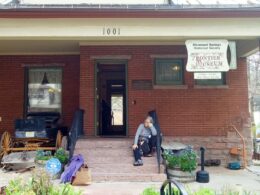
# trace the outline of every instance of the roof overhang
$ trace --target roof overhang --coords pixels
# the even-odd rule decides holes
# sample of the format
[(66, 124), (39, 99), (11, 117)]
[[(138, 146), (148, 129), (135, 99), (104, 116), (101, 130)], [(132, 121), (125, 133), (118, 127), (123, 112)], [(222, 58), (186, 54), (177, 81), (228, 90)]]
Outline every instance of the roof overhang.
[[(12, 54), (40, 54), (38, 53), (49, 54), (54, 53), (75, 54), (79, 53), (79, 47), (85, 45), (184, 45), (184, 41), (188, 39), (225, 39), (237, 41), (238, 55), (244, 57), (258, 50), (259, 50), (260, 26), (260, 8), (214, 9), (215, 8), (196, 9), (122, 9), (84, 8), (79, 8), (13, 8), (0, 10), (0, 55)], [(108, 28), (113, 28), (120, 29), (120, 35), (108, 35), (103, 33)]]
[(0, 18), (69, 18), (136, 18), (203, 18), (230, 18), (240, 17), (245, 18), (256, 17), (260, 17), (260, 5), (205, 5), (201, 6), (191, 5), (92, 5), (85, 4), (75, 5), (24, 5), (0, 5)]
[[(104, 18), (51, 18), (21, 19), (0, 18), (0, 40), (59, 40), (102, 41), (141, 41), (171, 41), (193, 39), (197, 39), (222, 38), (234, 40), (249, 39), (258, 39), (260, 35), (260, 18), (185, 18)], [(109, 28), (110, 33), (106, 32)], [(111, 30), (115, 30), (114, 34)]]

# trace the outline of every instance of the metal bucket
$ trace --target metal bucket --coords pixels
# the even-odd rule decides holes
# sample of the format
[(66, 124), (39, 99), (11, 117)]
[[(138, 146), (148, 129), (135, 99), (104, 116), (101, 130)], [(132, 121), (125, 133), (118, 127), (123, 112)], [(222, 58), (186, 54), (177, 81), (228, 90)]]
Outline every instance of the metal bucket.
[(186, 183), (195, 181), (196, 177), (196, 175), (195, 171), (189, 172), (184, 172), (179, 169), (169, 169), (168, 167), (167, 172), (168, 177), (170, 180), (174, 180), (179, 182)]

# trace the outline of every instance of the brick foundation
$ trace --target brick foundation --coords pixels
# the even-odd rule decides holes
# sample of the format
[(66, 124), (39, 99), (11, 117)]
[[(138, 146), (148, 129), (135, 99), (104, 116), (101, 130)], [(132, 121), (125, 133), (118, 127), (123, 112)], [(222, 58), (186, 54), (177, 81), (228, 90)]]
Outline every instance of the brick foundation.
[[(173, 137), (165, 136), (164, 139), (166, 141), (174, 141), (184, 143), (184, 144), (193, 146), (193, 147), (197, 153), (199, 158), (200, 158), (200, 147), (204, 147), (206, 149), (205, 156), (205, 160), (212, 159), (219, 159), (221, 160), (221, 164), (222, 166), (226, 166), (228, 162), (232, 161), (236, 161), (238, 160), (237, 156), (232, 156), (229, 152), (232, 147), (238, 147), (242, 149), (241, 139), (239, 137), (235, 132), (230, 129), (229, 130), (226, 136), (192, 136), (194, 137), (186, 136), (179, 136)], [(247, 163), (247, 164), (251, 164), (252, 162), (252, 148), (253, 148), (252, 144), (252, 139), (250, 133), (250, 129), (248, 125), (248, 124), (244, 125), (243, 124), (243, 128), (242, 133), (245, 139), (246, 145), (246, 149), (247, 157), (246, 155)], [(240, 157), (240, 161), (242, 162), (242, 157)]]

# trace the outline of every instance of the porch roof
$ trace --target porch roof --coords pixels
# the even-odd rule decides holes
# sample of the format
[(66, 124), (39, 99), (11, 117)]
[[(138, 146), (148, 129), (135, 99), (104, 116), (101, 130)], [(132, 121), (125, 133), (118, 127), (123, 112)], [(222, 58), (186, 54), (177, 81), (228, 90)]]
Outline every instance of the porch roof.
[[(11, 13), (24, 12), (32, 17), (37, 17), (37, 13), (42, 12), (44, 13), (55, 12), (55, 17), (62, 17), (62, 12), (71, 12), (63, 15), (67, 17), (73, 17), (73, 13), (81, 13), (77, 17), (91, 16), (96, 17), (108, 17), (107, 12), (110, 13), (109, 17), (182, 17), (186, 18), (191, 17), (191, 18), (198, 17), (219, 17), (223, 18), (234, 17), (251, 17), (256, 16), (260, 17), (260, 0), (210, 0), (212, 1), (204, 0), (145, 0), (141, 1), (137, 0), (126, 0), (122, 2), (121, 0), (44, 0), (0, 0), (0, 17), (5, 17), (12, 16)], [(45, 14), (40, 17), (54, 17), (54, 15)], [(24, 13), (18, 17), (25, 17)]]
[(75, 8), (80, 7), (88, 7), (109, 8), (113, 7), (122, 8), (148, 8), (152, 9), (156, 8), (173, 8), (177, 9), (190, 8), (190, 9), (197, 8), (230, 8), (253, 7), (258, 7), (260, 4), (260, 0), (200, 0), (141, 0), (143, 1), (137, 0), (123, 0), (125, 1), (119, 0), (0, 0), (0, 4), (12, 6), (17, 5), (24, 6), (24, 7), (33, 5), (42, 7), (47, 6), (54, 7), (58, 5), (60, 6), (67, 7), (71, 8), (71, 6), (75, 6)]
[[(202, 18), (198, 19), (194, 18), (104, 18), (12, 18), (0, 18), (0, 55), (5, 55), (15, 53), (26, 53), (30, 54), (35, 53), (79, 53), (80, 46), (85, 45), (184, 45), (186, 39), (225, 39), (237, 41), (238, 56), (246, 56), (258, 50), (259, 46), (260, 22), (260, 17), (253, 17), (251, 18)], [(112, 30), (114, 34), (111, 34)]]
[[(260, 0), (229, 0), (209, 1), (214, 3), (209, 5), (206, 0), (187, 0), (183, 1), (153, 0), (141, 1), (149, 3), (137, 4), (129, 4), (130, 0), (123, 4), (116, 4), (117, 0), (110, 0), (112, 4), (97, 4), (89, 2), (109, 2), (106, 0), (66, 0), (64, 5), (60, 3), (65, 1), (52, 0), (30, 0), (12, 1), (4, 0), (6, 4), (0, 4), (0, 55), (16, 53), (27, 54), (36, 53), (79, 53), (79, 49), (81, 45), (184, 45), (185, 40), (190, 39), (225, 39), (237, 41), (239, 56), (245, 56), (259, 49), (260, 21)], [(115, 31), (115, 34), (107, 34), (106, 31), (111, 29)], [(76, 4), (66, 2), (77, 2)]]

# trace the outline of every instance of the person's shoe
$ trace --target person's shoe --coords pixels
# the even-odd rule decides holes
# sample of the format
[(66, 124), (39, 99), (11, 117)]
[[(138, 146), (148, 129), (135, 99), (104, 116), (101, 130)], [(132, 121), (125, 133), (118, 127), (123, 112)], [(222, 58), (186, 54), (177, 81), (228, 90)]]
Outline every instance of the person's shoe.
[(135, 161), (133, 165), (136, 166), (142, 166), (143, 164), (142, 160), (137, 160), (139, 161)]
[(139, 165), (138, 161), (136, 161), (132, 164), (135, 166), (139, 166)]
[(143, 162), (140, 158), (140, 160), (138, 160), (140, 166), (144, 165), (143, 164)]
[(145, 157), (152, 157), (153, 156), (152, 153), (148, 153), (150, 154), (145, 155)]

